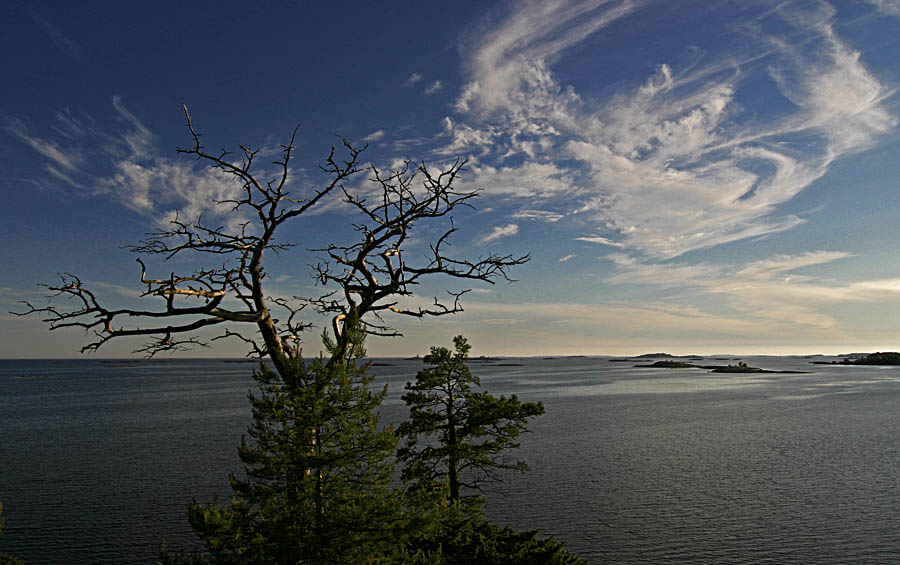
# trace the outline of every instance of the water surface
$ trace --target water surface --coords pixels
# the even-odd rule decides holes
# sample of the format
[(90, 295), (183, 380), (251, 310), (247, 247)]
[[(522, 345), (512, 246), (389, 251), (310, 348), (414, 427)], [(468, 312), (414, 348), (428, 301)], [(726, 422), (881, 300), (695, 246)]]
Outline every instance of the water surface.
[[(532, 466), (530, 474), (511, 476), (489, 495), (488, 514), (496, 522), (555, 535), (593, 563), (873, 563), (900, 562), (900, 368), (811, 365), (802, 357), (746, 357), (741, 360), (767, 369), (815, 371), (808, 374), (715, 374), (699, 369), (648, 369), (600, 358), (512, 359), (471, 365), (490, 392), (545, 402), (547, 414), (535, 421), (518, 454)], [(170, 547), (187, 549), (199, 543), (185, 520), (185, 503), (193, 497), (203, 502), (228, 495), (227, 473), (241, 470), (235, 449), (250, 420), (246, 393), (252, 386), (251, 365), (211, 360), (169, 360), (132, 363), (92, 361), (0, 361), (0, 495), (7, 520), (0, 549), (34, 563), (152, 563), (160, 540), (168, 538)], [(382, 410), (386, 421), (403, 419), (402, 387), (421, 365), (413, 360), (381, 360), (392, 364), (372, 368), (391, 393)]]

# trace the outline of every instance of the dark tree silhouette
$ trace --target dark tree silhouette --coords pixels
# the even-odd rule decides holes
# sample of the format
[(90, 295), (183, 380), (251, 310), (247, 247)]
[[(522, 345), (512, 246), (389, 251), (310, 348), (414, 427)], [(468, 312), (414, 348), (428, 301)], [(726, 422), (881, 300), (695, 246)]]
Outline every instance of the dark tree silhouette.
[[(455, 231), (453, 211), (470, 205), (479, 192), (455, 189), (454, 184), (466, 165), (459, 159), (446, 169), (435, 173), (422, 162), (407, 161), (399, 170), (388, 172), (361, 163), (361, 150), (343, 139), (343, 157), (337, 157), (334, 146), (320, 169), (330, 180), (300, 196), (289, 191), (296, 128), (275, 164), (279, 173), (267, 181), (254, 166), (258, 151), (242, 146), (237, 160), (226, 151), (216, 154), (205, 151), (187, 108), (183, 107), (193, 145), (179, 150), (234, 178), (242, 186), (238, 196), (218, 203), (231, 205), (235, 218), (244, 218), (237, 228), (210, 225), (201, 220), (173, 220), (169, 228), (153, 233), (129, 249), (138, 254), (144, 297), (162, 301), (160, 309), (110, 308), (74, 274), (61, 274), (59, 283), (43, 285), (51, 292), (46, 307), (25, 302), (26, 310), (17, 315), (40, 314), (51, 329), (80, 328), (93, 335), (81, 351), (94, 351), (115, 338), (141, 336), (151, 340), (137, 351), (150, 355), (207, 344), (196, 332), (211, 325), (224, 327), (219, 338), (235, 337), (247, 343), (251, 355), (270, 358), (279, 374), (290, 375), (291, 361), (299, 356), (301, 333), (312, 325), (300, 312), (308, 308), (327, 318), (339, 358), (348, 342), (342, 328), (348, 317), (359, 321), (365, 333), (384, 336), (400, 335), (382, 316), (387, 313), (417, 317), (446, 315), (462, 311), (459, 299), (467, 291), (449, 292), (448, 300), (435, 299), (431, 307), (411, 309), (400, 306), (399, 299), (413, 294), (413, 288), (425, 279), (442, 276), (471, 282), (509, 280), (509, 268), (527, 262), (530, 257), (488, 254), (472, 260), (448, 255), (449, 240)], [(344, 245), (333, 244), (319, 250), (320, 260), (313, 272), (324, 293), (315, 297), (274, 297), (266, 294), (264, 260), (268, 252), (285, 251), (296, 244), (278, 238), (279, 229), (315, 209), (327, 197), (340, 197), (360, 218), (347, 226), (356, 242)], [(140, 255), (160, 256), (164, 260), (190, 255), (196, 267), (192, 272), (150, 277)], [(430, 240), (429, 252), (412, 259), (403, 253), (414, 232), (421, 233), (423, 225), (441, 224), (438, 237)], [(375, 190), (365, 195), (348, 189), (344, 183), (361, 175), (370, 175)], [(201, 255), (215, 257), (215, 266), (206, 266)]]
[(403, 477), (414, 485), (427, 487), (446, 481), (448, 486), (448, 501), (454, 503), (460, 502), (462, 487), (481, 493), (481, 482), (502, 480), (499, 472), (506, 470), (522, 472), (528, 469), (525, 462), (508, 459), (508, 452), (520, 446), (517, 437), (526, 429), (528, 420), (544, 414), (543, 403), (520, 402), (516, 395), (495, 397), (487, 392), (471, 390), (480, 385), (479, 377), (471, 374), (467, 364), (470, 345), (462, 335), (454, 339), (454, 351), (441, 347), (432, 347), (430, 353), (422, 359), (429, 367), (419, 371), (414, 382), (407, 383), (403, 399), (410, 409), (409, 419), (400, 425), (399, 432), (404, 444), (398, 452), (398, 458), (404, 465)]
[[(200, 504), (195, 501), (188, 505), (188, 518), (215, 563), (268, 563), (272, 564), (402, 562), (391, 557), (403, 547), (403, 524), (402, 493), (392, 489), (393, 453), (398, 441), (392, 427), (379, 426), (378, 409), (388, 389), (371, 390), (373, 377), (359, 361), (365, 355), (364, 336), (355, 323), (347, 321), (348, 345), (345, 357), (327, 365), (325, 357), (310, 360), (294, 359), (292, 384), (264, 365), (254, 375), (260, 393), (250, 395), (253, 422), (238, 451), (245, 470), (242, 476), (231, 474), (232, 500), (227, 504)], [(327, 338), (323, 344), (332, 356), (335, 344)]]

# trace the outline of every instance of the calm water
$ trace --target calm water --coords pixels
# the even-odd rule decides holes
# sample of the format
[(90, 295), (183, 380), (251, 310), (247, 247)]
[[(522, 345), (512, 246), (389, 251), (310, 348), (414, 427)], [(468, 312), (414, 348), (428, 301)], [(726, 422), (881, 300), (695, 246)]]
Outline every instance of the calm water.
[[(488, 515), (498, 522), (555, 535), (593, 563), (900, 563), (900, 368), (811, 365), (800, 357), (743, 357), (751, 365), (774, 369), (809, 370), (811, 374), (719, 375), (693, 369), (640, 369), (604, 358), (506, 359), (496, 364), (472, 363), (491, 393), (516, 393), (525, 400), (543, 400), (548, 413), (534, 423), (519, 454), (531, 464), (531, 473), (511, 477), (489, 500)], [(205, 360), (172, 360), (133, 363), (78, 361), (0, 361), (0, 496), (7, 522), (0, 540), (0, 551), (15, 554), (30, 563), (153, 563), (159, 541), (168, 537), (170, 547), (186, 549), (198, 544), (185, 519), (185, 504), (192, 496), (203, 502), (228, 495), (227, 473), (239, 469), (235, 448), (250, 419), (246, 398), (252, 365)], [(392, 365), (373, 368), (392, 393), (382, 412), (388, 421), (403, 418), (402, 385), (421, 365), (414, 361), (391, 360)]]

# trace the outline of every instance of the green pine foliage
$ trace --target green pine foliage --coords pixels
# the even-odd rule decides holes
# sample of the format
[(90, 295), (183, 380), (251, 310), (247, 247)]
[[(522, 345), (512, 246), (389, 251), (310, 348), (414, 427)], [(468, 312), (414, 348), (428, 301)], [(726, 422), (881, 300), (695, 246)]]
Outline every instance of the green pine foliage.
[[(189, 503), (188, 519), (205, 543), (205, 552), (170, 555), (163, 543), (158, 563), (165, 565), (195, 565), (211, 563), (333, 564), (396, 564), (447, 565), (463, 563), (496, 564), (579, 564), (583, 561), (564, 550), (564, 543), (539, 537), (536, 532), (518, 532), (486, 522), (482, 516), (483, 497), (476, 495), (459, 496), (460, 488), (477, 488), (478, 480), (505, 469), (525, 470), (524, 462), (506, 460), (503, 452), (517, 446), (516, 437), (524, 430), (527, 419), (543, 413), (543, 406), (471, 390), (480, 383), (464, 365), (470, 348), (463, 337), (455, 338), (456, 353), (435, 347), (425, 361), (434, 366), (419, 373), (416, 384), (407, 386), (412, 418), (395, 433), (392, 427), (379, 426), (378, 411), (387, 390), (370, 391), (372, 376), (357, 362), (364, 354), (362, 333), (351, 323), (345, 351), (323, 335), (323, 342), (330, 355), (307, 362), (297, 360), (285, 376), (261, 366), (254, 376), (260, 393), (250, 394), (253, 422), (238, 451), (246, 470), (241, 477), (231, 475), (233, 497), (229, 505)], [(394, 457), (401, 435), (405, 443), (397, 458), (405, 463), (399, 486), (392, 479)], [(448, 478), (455, 468), (456, 483)]]
[[(245, 468), (244, 477), (230, 476), (234, 497), (230, 505), (190, 503), (188, 520), (203, 539), (213, 563), (360, 563), (388, 561), (403, 545), (396, 535), (402, 528), (402, 493), (390, 488), (397, 439), (392, 428), (379, 428), (377, 412), (387, 388), (374, 392), (369, 388), (373, 377), (357, 361), (364, 354), (361, 331), (351, 341), (350, 350), (326, 363), (324, 356), (307, 363), (298, 358), (285, 378), (263, 365), (254, 377), (261, 393), (250, 395), (254, 422), (238, 451)], [(334, 344), (325, 339), (325, 345), (334, 353)]]
[(565, 544), (552, 539), (538, 537), (538, 531), (518, 532), (506, 527), (501, 527), (483, 520), (473, 520), (466, 523), (457, 530), (452, 538), (444, 540), (442, 550), (442, 562), (447, 564), (466, 563), (477, 563), (481, 565), (571, 565), (585, 564), (583, 560), (575, 554), (565, 551)]
[(442, 347), (433, 347), (423, 361), (430, 366), (418, 372), (415, 383), (407, 383), (403, 399), (410, 408), (409, 418), (398, 430), (403, 442), (397, 458), (404, 464), (402, 477), (409, 486), (408, 496), (418, 500), (417, 507), (426, 515), (418, 521), (428, 526), (410, 535), (410, 554), (420, 558), (422, 563), (454, 564), (459, 563), (536, 565), (541, 564), (584, 564), (578, 556), (565, 551), (565, 544), (552, 539), (538, 537), (538, 531), (520, 532), (485, 521), (482, 512), (483, 500), (480, 486), (484, 481), (499, 480), (501, 471), (527, 471), (526, 462), (509, 459), (508, 452), (519, 446), (517, 438), (526, 428), (528, 420), (545, 413), (542, 403), (521, 402), (515, 395), (498, 397), (472, 389), (480, 386), (479, 378), (471, 374), (467, 364), (470, 347), (464, 336), (454, 338), (454, 352)]
[(516, 439), (526, 428), (528, 420), (544, 413), (543, 403), (522, 402), (514, 395), (496, 397), (486, 392), (473, 391), (473, 386), (480, 386), (480, 379), (470, 372), (467, 363), (471, 347), (462, 335), (454, 338), (454, 352), (442, 347), (433, 347), (423, 361), (430, 366), (418, 372), (415, 382), (406, 384), (407, 393), (403, 397), (410, 410), (409, 419), (398, 428), (404, 444), (398, 452), (398, 459), (405, 464), (402, 477), (417, 487), (428, 488), (436, 482), (448, 481), (450, 502), (461, 500), (464, 488), (476, 493), (481, 491), (481, 483), (499, 479), (499, 473), (505, 470), (524, 472), (527, 468), (526, 462), (509, 459), (508, 452), (520, 446)]
[(540, 538), (537, 531), (517, 532), (507, 527), (501, 527), (485, 520), (482, 513), (483, 500), (478, 496), (451, 503), (448, 496), (447, 484), (432, 491), (417, 490), (410, 493), (410, 501), (414, 501), (415, 507), (408, 510), (413, 516), (418, 512), (416, 523), (420, 525), (418, 530), (410, 532), (405, 559), (400, 563), (417, 563), (433, 565), (450, 565), (474, 563), (482, 565), (581, 565), (585, 563), (580, 557), (565, 550), (565, 543), (549, 538)]

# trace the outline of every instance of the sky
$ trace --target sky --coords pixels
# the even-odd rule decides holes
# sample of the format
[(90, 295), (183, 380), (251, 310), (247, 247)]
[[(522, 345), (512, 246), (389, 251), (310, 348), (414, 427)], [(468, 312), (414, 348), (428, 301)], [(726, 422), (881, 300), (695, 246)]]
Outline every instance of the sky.
[[(900, 349), (900, 190), (900, 0), (737, 2), (647, 0), (519, 1), (504, 2), (190, 2), (5, 2), (0, 10), (0, 73), (7, 78), (0, 92), (0, 262), (0, 358), (75, 358), (87, 338), (78, 330), (48, 331), (37, 317), (15, 317), (22, 299), (45, 304), (39, 282), (53, 282), (58, 273), (75, 273), (112, 304), (138, 305), (140, 268), (126, 248), (178, 216), (235, 221), (217, 202), (235, 187), (176, 149), (191, 144), (180, 105), (187, 104), (206, 146), (237, 149), (242, 143), (272, 157), (299, 124), (291, 189), (300, 196), (323, 182), (317, 168), (339, 136), (368, 147), (363, 160), (387, 170), (409, 157), (439, 170), (460, 157), (468, 160), (459, 188), (482, 191), (475, 209), (457, 214), (453, 253), (471, 259), (487, 253), (532, 254), (530, 262), (513, 270), (514, 284), (475, 285), (463, 302), (465, 312), (448, 318), (389, 320), (406, 336), (368, 341), (372, 356), (415, 355), (466, 334), (476, 355), (626, 355), (662, 351), (674, 354), (811, 354)], [(309, 296), (319, 291), (310, 273), (317, 245), (350, 237), (354, 217), (346, 207), (328, 204), (285, 230), (299, 246), (267, 263), (270, 294)], [(411, 306), (467, 287), (443, 278), (420, 287)], [(219, 341), (191, 356), (243, 356), (242, 343)], [(93, 356), (126, 356), (141, 343), (114, 340)], [(163, 276), (200, 265), (178, 259), (153, 266)], [(316, 349), (315, 330), (305, 340)]]

